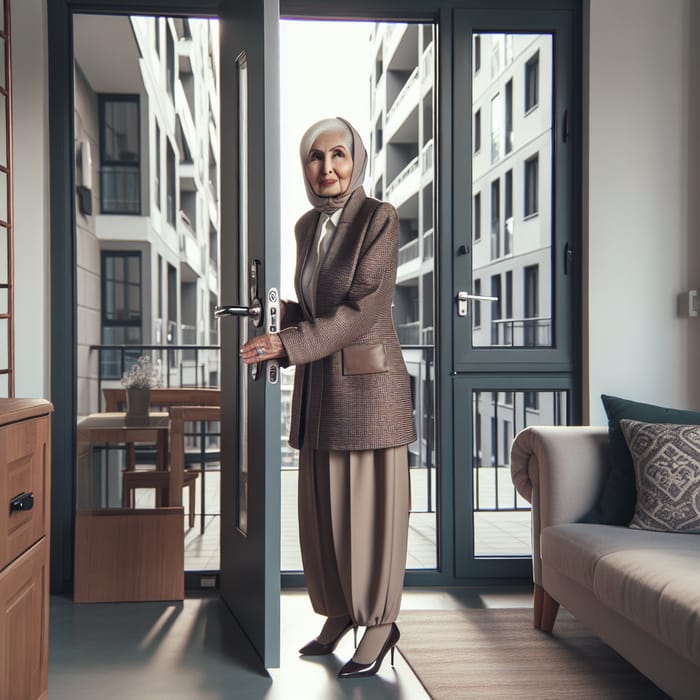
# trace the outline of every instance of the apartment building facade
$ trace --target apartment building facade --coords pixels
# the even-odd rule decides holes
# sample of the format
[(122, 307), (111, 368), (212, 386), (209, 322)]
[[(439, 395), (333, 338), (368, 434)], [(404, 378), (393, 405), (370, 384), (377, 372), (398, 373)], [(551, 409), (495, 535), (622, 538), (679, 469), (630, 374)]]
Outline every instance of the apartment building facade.
[[(212, 312), (219, 295), (219, 149), (218, 26), (212, 22), (198, 19), (75, 15), (75, 123), (78, 296), (78, 413), (85, 414), (99, 409), (99, 387), (116, 383), (141, 350), (126, 351), (98, 346), (206, 346), (218, 344), (218, 328)], [(161, 366), (162, 383), (178, 385), (218, 385), (218, 351), (214, 350), (147, 350)]]

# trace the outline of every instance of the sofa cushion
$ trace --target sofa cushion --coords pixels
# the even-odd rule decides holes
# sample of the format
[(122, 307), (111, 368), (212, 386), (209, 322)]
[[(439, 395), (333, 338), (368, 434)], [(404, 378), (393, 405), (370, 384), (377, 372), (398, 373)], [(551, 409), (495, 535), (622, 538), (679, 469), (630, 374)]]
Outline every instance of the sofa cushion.
[(542, 560), (551, 568), (590, 589), (602, 604), (618, 612), (683, 656), (700, 665), (700, 540), (700, 536), (689, 534), (666, 533), (590, 524), (568, 524), (545, 528), (541, 534)]
[(623, 419), (620, 423), (634, 461), (637, 496), (635, 514), (630, 524), (633, 528), (678, 532), (700, 533), (700, 426), (668, 424), (653, 424)]
[(565, 524), (543, 528), (541, 534), (540, 543), (542, 560), (550, 567), (593, 591), (595, 569), (601, 558), (613, 552), (626, 549), (630, 546), (629, 530), (623, 527), (591, 524)]
[(652, 423), (700, 424), (700, 413), (691, 411), (668, 408), (655, 405), (632, 401), (614, 396), (602, 395), (601, 398), (608, 418), (610, 467), (604, 488), (594, 508), (582, 519), (586, 522), (619, 525), (628, 525), (634, 515), (636, 500), (636, 492), (633, 462), (619, 423), (621, 419), (629, 419)]

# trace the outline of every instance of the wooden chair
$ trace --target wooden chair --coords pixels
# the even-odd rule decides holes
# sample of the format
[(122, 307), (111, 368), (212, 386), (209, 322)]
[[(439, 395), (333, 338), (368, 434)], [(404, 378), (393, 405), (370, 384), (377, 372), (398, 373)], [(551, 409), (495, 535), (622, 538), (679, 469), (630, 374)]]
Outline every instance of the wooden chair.
[[(166, 471), (154, 469), (136, 469), (136, 450), (133, 444), (129, 445), (127, 451), (127, 463), (122, 482), (123, 506), (127, 508), (135, 508), (135, 489), (156, 489), (156, 507), (165, 507), (176, 501), (182, 506), (182, 498), (171, 498), (171, 493), (181, 493), (184, 487), (188, 487), (189, 527), (193, 527), (195, 519), (196, 483), (198, 472), (185, 469), (184, 425), (185, 421), (218, 421), (220, 417), (220, 390), (216, 388), (152, 388), (149, 404), (150, 408), (168, 408), (171, 417), (169, 456), (170, 469)], [(124, 410), (126, 403), (126, 390), (122, 388), (104, 388), (105, 410), (109, 412)], [(172, 484), (173, 470), (180, 470), (176, 486)], [(196, 411), (200, 408), (209, 409), (202, 411)]]

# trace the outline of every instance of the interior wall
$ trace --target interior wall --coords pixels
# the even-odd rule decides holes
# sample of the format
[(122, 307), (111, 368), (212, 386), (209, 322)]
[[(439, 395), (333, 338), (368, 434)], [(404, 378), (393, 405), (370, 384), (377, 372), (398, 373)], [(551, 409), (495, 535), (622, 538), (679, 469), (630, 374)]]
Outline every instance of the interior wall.
[[(584, 63), (588, 62), (588, 97), (584, 107), (588, 136), (585, 217), (588, 259), (586, 297), (588, 326), (587, 346), (584, 350), (591, 424), (604, 424), (605, 419), (599, 397), (602, 392), (670, 406), (700, 408), (700, 379), (697, 366), (699, 321), (678, 315), (678, 294), (700, 285), (700, 262), (698, 258), (697, 203), (700, 193), (697, 159), (688, 158), (692, 150), (698, 155), (698, 134), (690, 135), (689, 103), (692, 85), (698, 86), (697, 55), (691, 76), (690, 38), (698, 34), (698, 11), (692, 0), (590, 0), (587, 7), (589, 34)], [(698, 121), (697, 96), (693, 96), (696, 125)]]
[[(589, 393), (588, 407), (591, 424), (605, 422), (598, 395), (610, 393), (682, 407), (700, 408), (700, 364), (696, 360), (700, 346), (700, 319), (681, 318), (677, 311), (677, 295), (691, 288), (700, 288), (700, 135), (689, 126), (700, 122), (700, 91), (691, 87), (700, 85), (700, 45), (690, 39), (700, 33), (700, 7), (692, 0), (589, 0), (587, 7), (588, 38), (584, 60), (589, 83), (585, 117), (588, 142), (585, 181), (584, 235), (587, 247), (585, 305), (588, 320), (584, 351), (584, 383)], [(48, 396), (49, 378), (48, 114), (45, 0), (23, 0), (12, 3), (13, 88), (15, 119), (13, 137), (15, 189), (15, 305), (16, 319), (16, 392), (18, 396)]]
[(15, 280), (15, 394), (19, 397), (49, 397), (49, 232), (48, 88), (46, 0), (15, 0), (11, 5), (13, 124)]

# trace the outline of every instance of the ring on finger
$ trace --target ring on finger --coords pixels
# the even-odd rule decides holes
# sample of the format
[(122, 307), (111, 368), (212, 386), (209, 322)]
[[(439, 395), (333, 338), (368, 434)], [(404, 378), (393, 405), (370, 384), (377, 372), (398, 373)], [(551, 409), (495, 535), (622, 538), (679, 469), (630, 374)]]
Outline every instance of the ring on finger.
[(262, 356), (264, 353), (264, 352), (263, 348), (259, 347), (256, 348), (256, 353), (258, 356)]

